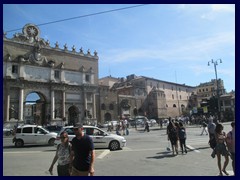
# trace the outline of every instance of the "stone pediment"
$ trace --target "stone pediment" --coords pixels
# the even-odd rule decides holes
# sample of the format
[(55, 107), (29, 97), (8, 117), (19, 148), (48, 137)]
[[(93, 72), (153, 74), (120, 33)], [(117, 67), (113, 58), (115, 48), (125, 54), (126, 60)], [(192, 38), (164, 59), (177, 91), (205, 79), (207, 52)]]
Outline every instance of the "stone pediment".
[(36, 25), (32, 24), (27, 24), (23, 27), (22, 32), (23, 33), (18, 33), (14, 34), (13, 40), (20, 41), (20, 42), (24, 42), (32, 44), (38, 43), (39, 44), (42, 46), (47, 46), (48, 43), (44, 40), (45, 39), (40, 38), (40, 31), (38, 27)]

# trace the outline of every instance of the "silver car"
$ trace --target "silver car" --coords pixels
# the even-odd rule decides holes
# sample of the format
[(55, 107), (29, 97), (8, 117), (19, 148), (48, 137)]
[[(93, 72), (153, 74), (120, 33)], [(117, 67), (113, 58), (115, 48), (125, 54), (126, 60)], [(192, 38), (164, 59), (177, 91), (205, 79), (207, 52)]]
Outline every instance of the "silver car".
[[(112, 134), (109, 133), (97, 127), (91, 126), (83, 126), (84, 132), (92, 138), (94, 145), (95, 148), (108, 148), (111, 150), (116, 150), (120, 149), (125, 146), (126, 146), (126, 139), (123, 137), (118, 135)], [(58, 134), (56, 139), (54, 143), (55, 147), (57, 147), (57, 145), (61, 143), (60, 136), (61, 132), (65, 131), (67, 132), (69, 137), (69, 139), (70, 143), (75, 136), (73, 129), (73, 126), (64, 126)]]

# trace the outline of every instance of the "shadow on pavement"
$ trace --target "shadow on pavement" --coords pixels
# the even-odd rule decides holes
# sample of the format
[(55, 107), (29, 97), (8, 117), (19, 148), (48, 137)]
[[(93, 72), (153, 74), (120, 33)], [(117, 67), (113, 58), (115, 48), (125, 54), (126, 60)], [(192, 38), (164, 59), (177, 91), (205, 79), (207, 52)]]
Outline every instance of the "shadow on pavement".
[(170, 158), (174, 157), (177, 155), (173, 155), (172, 152), (160, 152), (156, 154), (161, 154), (161, 155), (150, 157), (145, 157), (148, 159), (157, 159)]

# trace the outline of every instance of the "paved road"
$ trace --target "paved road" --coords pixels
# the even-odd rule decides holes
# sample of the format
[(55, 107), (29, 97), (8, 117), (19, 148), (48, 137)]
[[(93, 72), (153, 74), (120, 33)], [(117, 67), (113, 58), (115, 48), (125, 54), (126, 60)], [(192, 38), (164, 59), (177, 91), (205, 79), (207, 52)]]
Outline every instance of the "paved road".
[[(111, 151), (103, 149), (96, 149), (95, 176), (214, 176), (218, 175), (217, 162), (216, 158), (211, 158), (211, 149), (209, 148), (207, 135), (200, 136), (201, 128), (197, 127), (193, 127), (191, 128), (187, 128), (187, 137), (188, 153), (183, 155), (181, 153), (177, 156), (172, 156), (172, 154), (166, 150), (168, 143), (165, 129), (160, 130), (157, 128), (152, 128), (149, 133), (140, 130), (130, 129), (130, 135), (125, 137), (127, 140), (127, 147), (123, 148), (123, 150), (115, 151)], [(9, 144), (12, 139), (4, 138), (3, 159), (3, 175), (6, 176), (46, 176), (45, 172), (49, 167), (55, 152), (55, 148), (47, 146), (32, 146), (21, 148), (15, 148)], [(226, 123), (224, 131), (230, 130), (230, 125)], [(230, 162), (227, 168), (229, 173), (232, 173)], [(54, 175), (56, 175), (56, 166), (54, 169)]]

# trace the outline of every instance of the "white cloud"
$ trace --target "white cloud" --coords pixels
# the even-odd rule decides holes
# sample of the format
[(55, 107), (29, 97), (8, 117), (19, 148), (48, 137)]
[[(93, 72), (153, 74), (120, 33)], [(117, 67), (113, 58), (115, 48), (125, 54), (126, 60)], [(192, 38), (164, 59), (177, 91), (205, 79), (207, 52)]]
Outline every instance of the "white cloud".
[(220, 51), (225, 47), (230, 45), (234, 47), (235, 43), (235, 37), (234, 33), (230, 32), (226, 32), (224, 33), (220, 33), (213, 36), (207, 37), (201, 37), (203, 36), (196, 37), (192, 37), (181, 39), (174, 41), (166, 43), (163, 47), (157, 47), (153, 48), (139, 49), (114, 49), (106, 51), (105, 57), (100, 58), (104, 61), (115, 63), (121, 63), (133, 61), (139, 62), (143, 61), (154, 60), (159, 60), (164, 61), (169, 63), (173, 63), (181, 61), (200, 61), (206, 58), (206, 55), (211, 55), (215, 53)]
[(231, 4), (213, 4), (212, 6), (211, 4), (212, 11), (217, 12), (229, 12), (234, 13), (235, 11), (235, 5)]
[(201, 15), (201, 18), (211, 20), (217, 19), (216, 18), (219, 14), (226, 13), (235, 13), (235, 5), (231, 4), (214, 4), (212, 5), (211, 6), (211, 7), (210, 11), (206, 12)]

